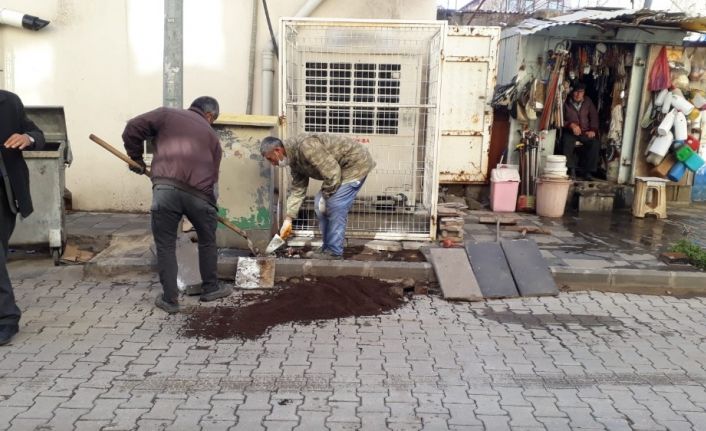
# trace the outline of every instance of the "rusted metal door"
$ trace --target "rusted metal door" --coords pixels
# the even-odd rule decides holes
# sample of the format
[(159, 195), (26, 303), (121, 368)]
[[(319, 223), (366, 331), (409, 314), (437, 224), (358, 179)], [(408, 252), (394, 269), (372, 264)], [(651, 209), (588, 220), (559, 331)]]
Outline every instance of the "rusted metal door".
[(443, 54), (441, 114), (441, 135), (439, 151), (439, 182), (443, 184), (460, 184), (483, 183), (487, 181), (492, 112), (490, 105), (496, 80), (497, 50), (500, 31), (500, 27), (469, 27), (449, 26)]

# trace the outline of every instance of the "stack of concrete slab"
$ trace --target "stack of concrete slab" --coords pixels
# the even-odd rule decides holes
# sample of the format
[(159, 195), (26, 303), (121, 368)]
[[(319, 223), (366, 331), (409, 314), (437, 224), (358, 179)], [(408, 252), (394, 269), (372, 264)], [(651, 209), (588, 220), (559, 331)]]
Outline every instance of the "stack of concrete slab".
[(444, 297), (448, 299), (474, 301), (493, 298), (508, 298), (520, 296), (545, 296), (558, 294), (558, 289), (536, 243), (531, 240), (524, 239), (482, 243), (469, 241), (465, 243), (465, 248), (432, 248), (427, 255), (435, 270)]
[(439, 236), (445, 240), (450, 240), (455, 243), (462, 243), (464, 238), (464, 221), (463, 216), (466, 214), (462, 211), (468, 208), (466, 205), (458, 202), (439, 203), (437, 207), (437, 212), (439, 231)]

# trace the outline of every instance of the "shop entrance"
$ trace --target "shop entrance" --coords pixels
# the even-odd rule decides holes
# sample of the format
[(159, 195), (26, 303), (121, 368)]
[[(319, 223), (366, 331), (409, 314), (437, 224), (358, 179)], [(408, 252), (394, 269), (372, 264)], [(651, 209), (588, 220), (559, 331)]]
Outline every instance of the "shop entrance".
[[(634, 50), (634, 44), (621, 44), (574, 42), (568, 48), (560, 87), (561, 95), (557, 100), (563, 100), (563, 105), (555, 107), (553, 125), (557, 132), (554, 154), (566, 154), (569, 160), (573, 150), (574, 165), (569, 167), (575, 169), (573, 173), (577, 179), (598, 179), (617, 183), (627, 102), (630, 96), (629, 92)], [(578, 93), (583, 89), (582, 101)]]

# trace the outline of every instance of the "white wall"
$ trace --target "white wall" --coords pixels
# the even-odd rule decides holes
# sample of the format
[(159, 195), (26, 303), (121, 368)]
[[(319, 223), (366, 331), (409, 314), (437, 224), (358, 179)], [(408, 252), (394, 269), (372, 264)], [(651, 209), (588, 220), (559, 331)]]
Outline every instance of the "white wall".
[[(2, 6), (38, 16), (52, 23), (38, 33), (0, 25), (0, 49), (1, 61), (0, 87), (18, 93), (26, 105), (61, 105), (65, 107), (69, 135), (74, 155), (74, 163), (67, 171), (67, 187), (72, 191), (74, 208), (89, 210), (145, 211), (149, 208), (150, 188), (145, 178), (131, 174), (121, 162), (88, 140), (88, 134), (93, 133), (122, 148), (120, 137), (125, 122), (132, 117), (162, 104), (163, 0), (4, 0)], [(222, 113), (244, 113), (247, 99), (248, 62), (251, 24), (251, 0), (184, 0), (184, 102), (186, 106), (197, 96), (208, 94), (219, 99)], [(356, 18), (434, 19), (436, 14), (435, 0), (325, 0), (312, 15), (317, 17)], [(260, 54), (270, 37), (260, 5), (258, 29), (254, 100), (254, 113), (260, 113)], [(269, 0), (268, 4), (275, 29), (280, 16), (293, 16), (306, 0)]]

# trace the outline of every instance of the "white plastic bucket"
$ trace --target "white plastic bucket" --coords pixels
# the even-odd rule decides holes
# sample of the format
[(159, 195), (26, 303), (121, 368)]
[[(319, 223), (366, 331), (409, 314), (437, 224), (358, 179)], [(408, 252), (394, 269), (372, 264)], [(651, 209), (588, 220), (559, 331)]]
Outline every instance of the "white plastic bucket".
[(566, 156), (562, 155), (550, 155), (546, 157), (546, 161), (545, 165), (543, 169), (543, 175), (549, 177), (557, 178), (561, 178), (566, 177), (567, 172), (566, 161)]
[(537, 215), (547, 217), (559, 217), (563, 216), (567, 200), (568, 194), (572, 181), (567, 179), (549, 178), (543, 176), (537, 180), (536, 195), (536, 211)]

